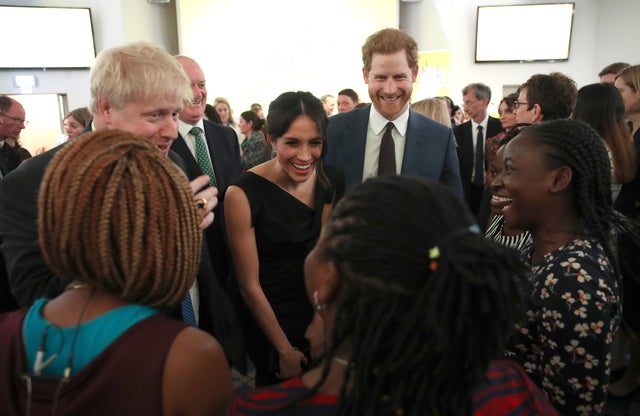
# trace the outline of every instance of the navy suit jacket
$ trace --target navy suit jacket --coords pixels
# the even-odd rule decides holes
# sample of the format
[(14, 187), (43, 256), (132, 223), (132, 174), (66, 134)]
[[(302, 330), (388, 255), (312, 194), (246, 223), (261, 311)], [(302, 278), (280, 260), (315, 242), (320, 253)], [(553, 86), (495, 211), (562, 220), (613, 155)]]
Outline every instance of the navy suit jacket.
[[(470, 191), (471, 179), (473, 171), (474, 159), (474, 153), (472, 129), (472, 122), (468, 121), (455, 127), (454, 132), (457, 143), (457, 149), (460, 166), (460, 174), (465, 197), (467, 200)], [(485, 141), (503, 131), (502, 125), (499, 119), (489, 116), (487, 124), (487, 131), (483, 133), (485, 134)], [(485, 165), (487, 164), (486, 149), (485, 151)], [(484, 170), (488, 169), (486, 165)]]
[[(418, 176), (439, 182), (447, 186), (462, 197), (462, 191), (454, 137), (451, 129), (410, 109), (404, 154), (402, 160), (401, 175), (407, 175)], [(370, 110), (370, 105), (365, 107), (330, 117), (328, 129), (328, 151), (325, 159), (327, 164), (343, 170), (347, 189), (361, 183), (363, 179), (364, 158)]]
[[(203, 119), (205, 137), (208, 147), (216, 180), (216, 186), (219, 192), (218, 197), (218, 204), (214, 211), (215, 218), (213, 223), (205, 232), (215, 271), (222, 287), (226, 287), (227, 280), (232, 266), (232, 262), (228, 246), (224, 216), (224, 194), (227, 188), (242, 171), (240, 160), (240, 153), (237, 135), (232, 128), (220, 125)], [(175, 152), (181, 157), (185, 164), (187, 174), (192, 179), (203, 174), (197, 161), (189, 149), (183, 137), (179, 135), (172, 145), (171, 150)]]

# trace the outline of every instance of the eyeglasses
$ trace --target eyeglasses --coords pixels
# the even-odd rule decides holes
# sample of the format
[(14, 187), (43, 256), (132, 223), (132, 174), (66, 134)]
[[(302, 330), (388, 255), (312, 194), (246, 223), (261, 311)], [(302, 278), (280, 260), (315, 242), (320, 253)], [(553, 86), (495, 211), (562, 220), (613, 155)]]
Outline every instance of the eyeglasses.
[(515, 109), (520, 109), (518, 108), (522, 105), (527, 105), (528, 107), (529, 103), (527, 102), (520, 102), (516, 100), (514, 104)]
[(26, 126), (29, 124), (29, 121), (27, 120), (14, 117), (1, 113), (0, 112), (0, 116), (3, 116), (11, 120), (14, 124), (18, 125), (23, 124)]

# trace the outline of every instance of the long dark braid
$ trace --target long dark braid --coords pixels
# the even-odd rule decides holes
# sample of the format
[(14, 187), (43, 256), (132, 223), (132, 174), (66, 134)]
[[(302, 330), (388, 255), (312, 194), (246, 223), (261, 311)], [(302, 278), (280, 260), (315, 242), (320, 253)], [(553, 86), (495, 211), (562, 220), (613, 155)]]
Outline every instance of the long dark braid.
[(391, 176), (371, 179), (353, 189), (336, 207), (323, 231), (319, 244), (320, 255), (336, 264), (341, 286), (331, 344), (328, 348), (322, 383), (328, 373), (331, 359), (339, 348), (347, 342), (353, 354), (340, 397), (339, 414), (470, 414), (472, 402), (471, 389), (484, 379), (490, 360), (501, 356), (506, 339), (521, 316), (525, 303), (526, 269), (515, 252), (468, 230), (474, 221), (459, 198), (443, 186), (416, 178)]
[(615, 269), (619, 271), (616, 240), (612, 238), (613, 233), (624, 236), (637, 229), (637, 225), (615, 212), (612, 206), (611, 191), (611, 166), (604, 142), (593, 128), (581, 120), (565, 119), (538, 124), (523, 131), (520, 135), (531, 137), (539, 143), (548, 146), (545, 155), (548, 166), (554, 168), (565, 165), (572, 169), (573, 206), (586, 236), (596, 239), (604, 248)]

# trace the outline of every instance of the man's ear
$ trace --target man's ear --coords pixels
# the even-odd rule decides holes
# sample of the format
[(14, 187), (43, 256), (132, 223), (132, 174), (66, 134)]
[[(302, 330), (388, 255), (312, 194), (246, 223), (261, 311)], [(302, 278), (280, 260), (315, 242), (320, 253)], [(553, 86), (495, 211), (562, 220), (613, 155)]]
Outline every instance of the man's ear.
[(572, 171), (570, 167), (566, 166), (563, 166), (554, 170), (553, 173), (552, 182), (550, 188), (550, 193), (559, 193), (563, 192), (568, 188), (571, 183), (572, 177)]
[(369, 84), (368, 75), (368, 71), (363, 67), (362, 69), (363, 77), (365, 84)]
[(532, 117), (532, 122), (535, 123), (542, 121), (544, 116), (543, 117), (541, 106), (538, 104), (534, 104), (532, 109), (534, 112), (533, 119)]
[(112, 111), (113, 109), (111, 105), (102, 98), (98, 98), (98, 101), (97, 101), (100, 117), (104, 122), (107, 126), (111, 124)]
[(412, 83), (414, 83), (416, 82), (419, 71), (419, 64), (416, 64), (412, 69)]

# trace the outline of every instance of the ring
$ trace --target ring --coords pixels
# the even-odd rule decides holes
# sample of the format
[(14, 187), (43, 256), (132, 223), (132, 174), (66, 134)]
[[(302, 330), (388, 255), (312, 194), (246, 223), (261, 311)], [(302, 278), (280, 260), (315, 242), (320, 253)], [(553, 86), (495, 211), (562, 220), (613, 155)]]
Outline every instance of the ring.
[(196, 204), (199, 209), (206, 210), (208, 205), (208, 201), (205, 198), (201, 198), (196, 201)]

